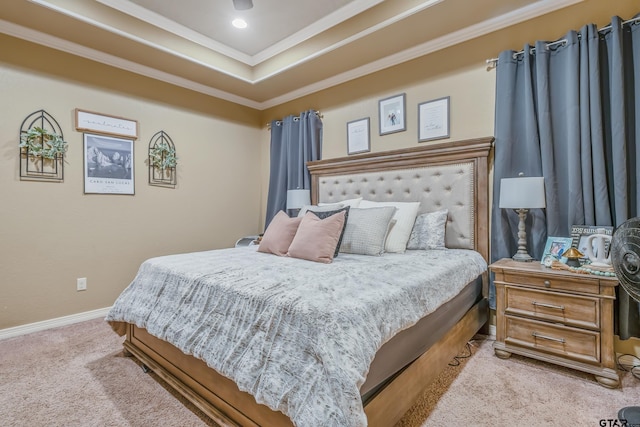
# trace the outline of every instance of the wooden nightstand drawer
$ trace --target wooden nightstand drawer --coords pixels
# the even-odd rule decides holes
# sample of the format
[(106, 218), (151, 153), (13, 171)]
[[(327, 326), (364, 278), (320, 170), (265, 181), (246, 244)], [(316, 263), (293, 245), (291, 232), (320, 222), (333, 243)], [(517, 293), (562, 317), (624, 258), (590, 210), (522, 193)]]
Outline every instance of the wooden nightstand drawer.
[(598, 278), (593, 278), (587, 275), (578, 278), (574, 277), (540, 274), (532, 274), (527, 272), (509, 271), (504, 271), (504, 282), (536, 287), (553, 290), (562, 290), (583, 293), (589, 293), (597, 295), (601, 292)]
[(599, 332), (588, 331), (526, 319), (516, 317), (506, 316), (506, 334), (504, 342), (510, 346), (518, 346), (582, 362), (600, 364), (600, 336)]
[(611, 388), (618, 387), (619, 383), (614, 350), (613, 317), (616, 287), (619, 283), (615, 278), (577, 273), (572, 271), (547, 268), (537, 262), (520, 262), (505, 258), (495, 262), (489, 267), (495, 276), (494, 281), (496, 292), (496, 339), (494, 346), (496, 356), (507, 359), (513, 353), (592, 373), (601, 385)]
[(505, 314), (531, 317), (540, 320), (545, 320), (572, 326), (597, 330), (600, 330), (600, 300), (596, 297), (569, 295), (553, 292), (547, 292), (534, 289), (505, 286)]

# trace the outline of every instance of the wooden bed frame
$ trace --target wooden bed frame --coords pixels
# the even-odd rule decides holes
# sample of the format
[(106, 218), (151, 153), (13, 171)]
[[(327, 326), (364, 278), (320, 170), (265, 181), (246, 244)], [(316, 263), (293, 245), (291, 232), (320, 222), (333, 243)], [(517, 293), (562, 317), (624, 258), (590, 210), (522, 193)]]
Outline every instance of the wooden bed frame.
[[(257, 403), (250, 394), (240, 391), (234, 382), (220, 375), (200, 360), (185, 354), (172, 345), (149, 334), (143, 329), (127, 323), (127, 336), (124, 343), (125, 353), (134, 356), (189, 401), (222, 426), (281, 426), (292, 425), (290, 419), (283, 414)], [(474, 247), (488, 261), (489, 243), (488, 227), (489, 209), (488, 159), (493, 137), (479, 139), (423, 145), (419, 147), (310, 162), (308, 166), (312, 176), (312, 201), (316, 202), (320, 178), (335, 175), (344, 175), (356, 172), (409, 169), (432, 165), (441, 165), (474, 162), (474, 193), (475, 197), (474, 216)], [(424, 390), (439, 374), (473, 336), (481, 330), (488, 320), (487, 277), (486, 272), (483, 276), (483, 296), (446, 335), (401, 372), (364, 404), (369, 426), (393, 426), (414, 403)]]

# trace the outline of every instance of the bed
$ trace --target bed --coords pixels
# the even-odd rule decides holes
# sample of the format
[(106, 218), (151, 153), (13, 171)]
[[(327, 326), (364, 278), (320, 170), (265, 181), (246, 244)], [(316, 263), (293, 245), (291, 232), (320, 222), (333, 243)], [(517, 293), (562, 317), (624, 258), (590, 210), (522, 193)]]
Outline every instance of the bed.
[[(412, 250), (375, 257), (341, 253), (329, 265), (287, 257), (278, 257), (257, 252), (255, 246), (154, 258), (144, 262), (133, 284), (122, 294), (107, 318), (119, 334), (127, 334), (123, 348), (220, 425), (263, 426), (306, 425), (394, 426), (434, 378), (488, 320), (487, 288), (488, 232), (488, 160), (493, 138), (431, 144), (407, 149), (310, 162), (308, 166), (312, 176), (312, 204), (333, 203), (361, 197), (374, 203), (419, 202), (419, 214), (447, 208), (446, 250)], [(430, 274), (435, 277), (434, 291), (414, 284)], [(299, 353), (292, 346), (305, 341), (323, 343)], [(353, 286), (340, 286), (340, 279), (357, 276)], [(229, 300), (216, 285), (238, 296)], [(318, 308), (322, 305), (335, 308), (328, 313)], [(269, 305), (255, 295), (268, 295)], [(286, 293), (280, 286), (287, 282)], [(157, 295), (166, 295), (163, 303)]]

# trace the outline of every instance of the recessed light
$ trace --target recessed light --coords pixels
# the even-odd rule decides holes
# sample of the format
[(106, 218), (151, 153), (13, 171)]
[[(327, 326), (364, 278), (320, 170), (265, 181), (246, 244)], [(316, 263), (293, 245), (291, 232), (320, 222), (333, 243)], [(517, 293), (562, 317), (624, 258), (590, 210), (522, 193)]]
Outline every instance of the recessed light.
[(240, 18), (237, 18), (232, 21), (232, 25), (237, 28), (242, 29), (243, 29), (247, 27), (247, 22), (244, 20)]

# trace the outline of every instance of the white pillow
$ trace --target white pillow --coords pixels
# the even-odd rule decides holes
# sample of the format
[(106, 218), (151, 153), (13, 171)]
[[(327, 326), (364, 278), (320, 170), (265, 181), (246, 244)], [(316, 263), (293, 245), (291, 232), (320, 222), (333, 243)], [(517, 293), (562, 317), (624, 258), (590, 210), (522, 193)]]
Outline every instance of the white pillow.
[(367, 208), (378, 207), (392, 206), (397, 208), (393, 217), (395, 223), (389, 232), (385, 244), (385, 251), (393, 253), (404, 253), (407, 248), (407, 244), (411, 234), (417, 215), (420, 204), (420, 202), (377, 202), (366, 200), (362, 200), (359, 207), (365, 209)]
[(348, 199), (336, 202), (328, 203), (318, 203), (318, 206), (322, 206), (339, 204), (343, 206), (348, 206), (352, 208), (358, 208), (360, 203), (363, 199), (362, 197), (358, 197), (360, 198)]
[(445, 249), (445, 232), (448, 213), (448, 209), (443, 209), (438, 211), (422, 214), (417, 217), (407, 245), (407, 249)]

